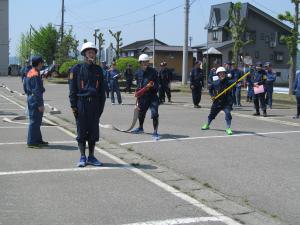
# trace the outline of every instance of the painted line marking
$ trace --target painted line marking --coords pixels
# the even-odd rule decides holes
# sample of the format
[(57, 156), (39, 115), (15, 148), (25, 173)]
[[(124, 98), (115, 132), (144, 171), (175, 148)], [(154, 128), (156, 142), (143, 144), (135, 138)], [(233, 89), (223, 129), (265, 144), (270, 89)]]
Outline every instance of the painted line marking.
[[(50, 147), (51, 145), (52, 144), (70, 144), (77, 143), (77, 141), (53, 141), (49, 142)], [(27, 142), (2, 142), (1, 144), (0, 142), (0, 146), (3, 145), (27, 145)], [(46, 145), (45, 148), (47, 147)]]
[[(14, 126), (8, 127), (1, 127), (0, 125), (0, 129), (21, 129), (25, 128), (23, 129), (28, 128), (28, 126), (24, 127), (26, 126), (18, 126), (12, 127)], [(52, 127), (56, 128), (58, 126), (43, 126), (42, 124), (41, 128), (44, 128), (42, 127), (47, 128), (54, 128)]]
[(81, 172), (86, 171), (105, 170), (111, 170), (120, 169), (124, 168), (122, 166), (116, 167), (105, 167), (101, 166), (103, 167), (93, 167), (75, 168), (56, 169), (32, 170), (22, 171), (14, 171), (4, 172), (0, 172), (0, 176), (18, 175), (31, 174), (50, 173), (54, 173), (73, 172)]
[[(137, 168), (135, 168), (131, 166), (127, 163), (121, 159), (95, 146), (95, 150), (111, 159), (120, 164), (127, 166), (126, 170), (127, 169), (142, 177), (151, 183), (152, 183), (161, 188), (167, 192), (189, 203), (202, 210), (208, 214), (212, 216), (219, 216), (220, 220), (228, 225), (241, 225), (241, 223), (239, 223), (229, 217), (225, 216), (221, 213), (220, 213), (213, 209), (205, 205), (199, 201), (182, 192), (181, 192), (167, 184), (152, 176), (148, 174)], [(58, 130), (59, 129), (70, 136), (71, 137), (75, 138), (77, 136), (63, 127), (58, 126)], [(45, 121), (50, 122), (52, 122), (51, 121), (45, 118)], [(13, 102), (15, 101), (11, 100), (9, 101)], [(19, 105), (19, 104), (15, 102), (15, 103)]]
[(181, 218), (164, 220), (156, 221), (150, 221), (137, 223), (125, 224), (122, 225), (176, 225), (193, 223), (202, 222), (216, 221), (220, 221), (222, 220), (216, 217), (196, 217), (194, 218)]
[(121, 146), (136, 144), (153, 143), (165, 142), (180, 141), (192, 140), (203, 139), (207, 139), (226, 138), (230, 138), (247, 136), (266, 135), (279, 134), (283, 134), (300, 133), (299, 129), (298, 131), (286, 131), (270, 132), (252, 133), (239, 134), (231, 135), (225, 135), (207, 136), (191, 137), (185, 138), (181, 138), (165, 139), (161, 139), (157, 141), (153, 140), (138, 141), (130, 142), (120, 143)]
[(25, 107), (14, 101), (1, 94), (0, 93), (0, 97), (1, 97), (14, 104), (20, 107), (21, 109), (25, 109)]

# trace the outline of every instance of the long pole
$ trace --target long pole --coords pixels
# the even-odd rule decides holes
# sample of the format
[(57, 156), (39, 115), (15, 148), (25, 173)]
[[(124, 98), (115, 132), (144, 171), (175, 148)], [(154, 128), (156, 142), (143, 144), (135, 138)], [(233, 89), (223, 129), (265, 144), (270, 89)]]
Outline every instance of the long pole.
[(184, 38), (183, 55), (182, 72), (182, 83), (183, 85), (187, 84), (188, 68), (188, 34), (189, 16), (189, 0), (185, 0), (185, 15), (184, 32)]
[(207, 52), (206, 57), (206, 87), (208, 87), (208, 76), (209, 62), (208, 47), (208, 39), (209, 37), (208, 32), (208, 28), (207, 31), (207, 37), (206, 50), (206, 54)]
[(65, 10), (64, 5), (64, 0), (62, 0), (62, 11), (61, 26), (61, 44), (63, 40), (64, 30), (64, 14)]
[(155, 18), (155, 13), (153, 16), (153, 68), (155, 68), (155, 47), (156, 33)]
[(30, 49), (29, 54), (29, 60), (31, 60), (31, 42), (32, 30), (32, 26), (30, 23), (30, 27), (29, 40), (29, 51)]

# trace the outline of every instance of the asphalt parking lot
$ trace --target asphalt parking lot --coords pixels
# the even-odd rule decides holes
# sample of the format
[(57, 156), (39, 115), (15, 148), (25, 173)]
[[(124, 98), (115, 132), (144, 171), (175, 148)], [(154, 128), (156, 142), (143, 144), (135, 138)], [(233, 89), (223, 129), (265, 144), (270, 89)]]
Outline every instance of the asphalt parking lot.
[[(52, 124), (46, 117), (42, 129), (43, 137), (50, 142), (49, 146), (42, 149), (26, 149), (27, 120), (4, 122), (3, 118), (13, 118), (24, 115), (25, 98), (21, 96), (20, 81), (15, 78), (7, 78), (2, 80), (10, 90), (18, 91), (12, 93), (4, 87), (0, 89), (0, 150), (4, 159), (0, 166), (0, 181), (1, 195), (0, 210), (0, 224), (143, 224), (152, 220), (149, 224), (254, 224), (298, 224), (300, 212), (300, 198), (298, 192), (300, 188), (300, 156), (298, 144), (300, 129), (300, 122), (292, 119), (296, 107), (275, 104), (272, 110), (268, 110), (269, 117), (252, 117), (253, 110), (252, 105), (243, 102), (243, 107), (234, 109), (232, 127), (235, 135), (226, 136), (224, 115), (220, 114), (207, 131), (201, 131), (201, 126), (206, 120), (211, 102), (205, 96), (201, 103), (202, 109), (193, 109), (191, 102), (191, 97), (187, 94), (173, 94), (174, 103), (162, 105), (159, 110), (160, 116), (159, 132), (162, 139), (156, 142), (151, 140), (152, 124), (148, 114), (145, 123), (145, 134), (135, 135), (101, 128), (101, 140), (98, 147), (98, 156), (105, 165), (99, 168), (91, 167), (80, 169), (75, 167), (79, 155), (73, 133), (60, 124)], [(124, 95), (124, 105), (111, 105), (108, 98), (101, 124), (112, 124), (124, 129), (130, 124), (135, 100), (132, 95)], [(45, 102), (62, 112), (54, 117), (71, 124), (75, 123), (68, 105), (67, 85), (46, 83)], [(132, 167), (131, 157), (136, 161), (138, 166)], [(172, 179), (167, 174), (171, 174), (180, 178)], [(105, 147), (108, 142), (111, 146)]]

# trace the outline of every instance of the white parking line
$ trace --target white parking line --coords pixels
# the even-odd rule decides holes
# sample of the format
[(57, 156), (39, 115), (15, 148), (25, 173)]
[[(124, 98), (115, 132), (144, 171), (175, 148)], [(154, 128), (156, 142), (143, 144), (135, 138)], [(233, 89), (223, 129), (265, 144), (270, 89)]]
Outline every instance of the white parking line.
[(93, 167), (75, 168), (57, 169), (52, 169), (36, 170), (18, 171), (0, 172), (0, 176), (18, 175), (31, 174), (49, 173), (53, 173), (72, 172), (82, 172), (86, 171), (105, 170), (112, 170), (124, 168), (121, 166), (118, 167)]
[(0, 97), (1, 97), (14, 104), (20, 107), (21, 109), (25, 109), (25, 107), (14, 101), (1, 94), (0, 93)]
[(176, 225), (193, 223), (202, 222), (216, 221), (220, 221), (222, 220), (216, 217), (197, 217), (195, 218), (181, 218), (165, 220), (155, 221), (150, 221), (137, 223), (125, 224), (123, 225)]
[(279, 134), (283, 134), (300, 133), (299, 129), (298, 131), (284, 131), (270, 132), (252, 133), (248, 133), (231, 135), (227, 135), (209, 136), (203, 136), (195, 137), (181, 138), (165, 139), (161, 139), (157, 141), (153, 140), (138, 141), (130, 142), (120, 143), (121, 146), (136, 144), (153, 143), (165, 142), (180, 141), (194, 140), (201, 139), (208, 139), (227, 138), (232, 138), (246, 136), (266, 135)]
[[(230, 218), (203, 204), (199, 201), (180, 191), (163, 182), (156, 178), (148, 174), (137, 168), (135, 168), (131, 166), (127, 163), (121, 159), (97, 147), (95, 149), (101, 154), (106, 156), (111, 159), (120, 164), (127, 166), (127, 169), (142, 177), (151, 183), (152, 183), (161, 188), (167, 192), (181, 199), (202, 210), (208, 214), (215, 217), (218, 216), (222, 222), (223, 222), (228, 225), (241, 225), (241, 223), (239, 223)], [(77, 136), (66, 129), (58, 126), (58, 129), (69, 135), (74, 138)], [(45, 121), (50, 122), (52, 122), (47, 119), (45, 119)], [(13, 102), (15, 101), (11, 100), (9, 101)], [(19, 105), (19, 104), (15, 102), (15, 103)]]
[[(55, 144), (70, 144), (77, 143), (77, 141), (52, 141), (48, 143), (50, 144), (48, 145)], [(1, 144), (0, 142), (0, 146), (3, 145), (24, 145), (28, 143), (26, 142), (2, 142)]]
[[(16, 126), (12, 127), (14, 126), (8, 127), (1, 127), (0, 125), (0, 129), (26, 129), (27, 128), (28, 130), (28, 126)], [(41, 128), (44, 128), (42, 127), (47, 128), (54, 128), (57, 126), (43, 126), (42, 124)]]

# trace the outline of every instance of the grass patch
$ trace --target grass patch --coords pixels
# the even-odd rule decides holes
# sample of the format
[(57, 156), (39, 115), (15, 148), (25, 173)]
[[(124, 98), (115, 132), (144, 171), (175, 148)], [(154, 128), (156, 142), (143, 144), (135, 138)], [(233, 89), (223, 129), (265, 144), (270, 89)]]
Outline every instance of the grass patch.
[(53, 78), (48, 79), (46, 80), (50, 83), (63, 84), (68, 84), (68, 79), (67, 78), (63, 78), (55, 77)]

